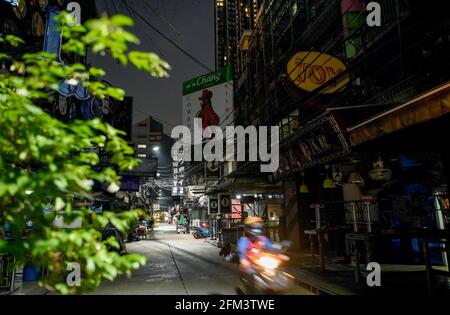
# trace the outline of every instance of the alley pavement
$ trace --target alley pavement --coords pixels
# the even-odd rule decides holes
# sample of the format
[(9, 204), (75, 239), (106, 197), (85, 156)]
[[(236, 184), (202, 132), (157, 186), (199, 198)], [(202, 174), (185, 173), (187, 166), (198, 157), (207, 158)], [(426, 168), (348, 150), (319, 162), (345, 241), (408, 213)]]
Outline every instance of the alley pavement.
[(236, 293), (235, 288), (239, 285), (238, 267), (229, 263), (218, 255), (219, 250), (204, 240), (195, 240), (192, 235), (180, 235), (176, 233), (174, 225), (161, 224), (155, 227), (154, 231), (149, 239), (127, 244), (127, 248), (130, 253), (138, 253), (147, 256), (147, 264), (134, 272), (131, 278), (124, 276), (117, 279), (113, 282), (106, 281), (93, 293), (97, 295), (110, 294), (151, 295), (207, 295), (212, 294), (231, 295)]
[[(205, 240), (195, 240), (192, 235), (177, 235), (174, 225), (162, 224), (155, 227), (154, 231), (149, 239), (127, 244), (128, 252), (137, 253), (147, 256), (147, 264), (134, 272), (131, 278), (121, 276), (113, 282), (106, 281), (92, 294), (99, 295), (122, 295), (126, 294), (133, 295), (236, 295), (236, 289), (239, 285), (239, 275), (237, 266), (228, 262), (218, 254), (218, 248), (210, 244)], [(306, 290), (299, 288), (291, 293), (295, 294), (309, 294)]]

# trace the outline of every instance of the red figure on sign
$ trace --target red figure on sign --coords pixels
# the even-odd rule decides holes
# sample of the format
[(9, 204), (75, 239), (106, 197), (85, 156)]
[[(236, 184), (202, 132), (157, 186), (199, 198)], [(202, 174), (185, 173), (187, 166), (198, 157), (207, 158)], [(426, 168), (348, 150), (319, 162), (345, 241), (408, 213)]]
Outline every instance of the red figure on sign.
[(210, 126), (219, 126), (220, 122), (220, 118), (219, 117), (215, 112), (212, 106), (212, 98), (213, 94), (210, 90), (206, 89), (202, 92), (201, 98), (200, 96), (199, 99), (201, 102), (201, 109), (197, 115), (198, 118), (202, 118), (202, 128), (205, 129)]

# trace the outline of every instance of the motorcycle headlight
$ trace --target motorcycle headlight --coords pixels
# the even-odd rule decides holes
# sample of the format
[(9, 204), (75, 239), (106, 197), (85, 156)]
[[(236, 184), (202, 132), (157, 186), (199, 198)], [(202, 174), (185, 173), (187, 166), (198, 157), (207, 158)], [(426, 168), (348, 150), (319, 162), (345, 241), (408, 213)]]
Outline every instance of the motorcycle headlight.
[(267, 269), (276, 269), (279, 265), (279, 260), (276, 259), (272, 257), (270, 257), (264, 256), (260, 258), (258, 262), (261, 266)]

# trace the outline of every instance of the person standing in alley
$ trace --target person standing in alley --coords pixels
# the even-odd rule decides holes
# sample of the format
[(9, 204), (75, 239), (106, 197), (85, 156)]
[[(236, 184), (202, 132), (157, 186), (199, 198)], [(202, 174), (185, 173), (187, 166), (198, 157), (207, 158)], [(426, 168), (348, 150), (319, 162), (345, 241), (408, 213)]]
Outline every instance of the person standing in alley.
[(180, 212), (178, 215), (177, 229), (177, 233), (181, 233), (182, 231), (182, 227), (183, 229), (185, 228), (186, 220), (185, 216), (183, 212)]
[(189, 214), (187, 209), (184, 214), (185, 218), (185, 222), (186, 232), (188, 235), (190, 232), (190, 219)]

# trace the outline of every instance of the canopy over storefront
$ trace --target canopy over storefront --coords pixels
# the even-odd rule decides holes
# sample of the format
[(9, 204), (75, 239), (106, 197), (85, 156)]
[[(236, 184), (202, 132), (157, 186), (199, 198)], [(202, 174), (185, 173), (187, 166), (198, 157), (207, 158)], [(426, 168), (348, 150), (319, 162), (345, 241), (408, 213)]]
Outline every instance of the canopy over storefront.
[(398, 131), (423, 123), (436, 119), (450, 113), (450, 82), (431, 90), (416, 98), (402, 105), (392, 108), (361, 123), (348, 129), (350, 145), (354, 147), (392, 133)]
[(236, 177), (226, 179), (223, 183), (219, 184), (207, 191), (207, 195), (213, 195), (222, 192), (235, 193), (244, 194), (267, 193), (273, 193), (271, 194), (281, 193), (282, 189), (281, 183), (275, 184), (270, 183), (254, 178)]

